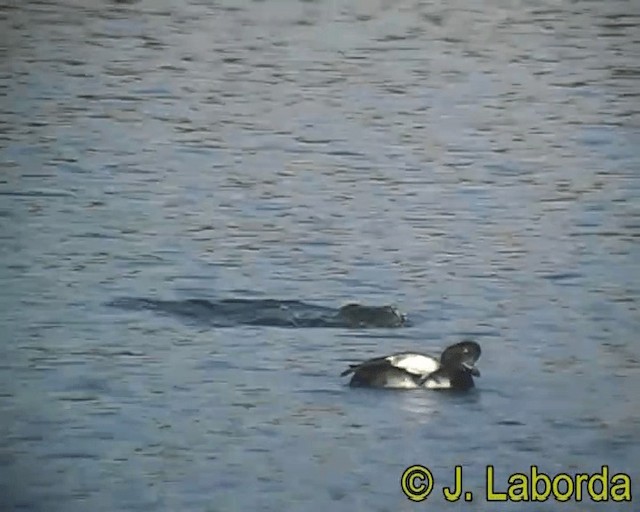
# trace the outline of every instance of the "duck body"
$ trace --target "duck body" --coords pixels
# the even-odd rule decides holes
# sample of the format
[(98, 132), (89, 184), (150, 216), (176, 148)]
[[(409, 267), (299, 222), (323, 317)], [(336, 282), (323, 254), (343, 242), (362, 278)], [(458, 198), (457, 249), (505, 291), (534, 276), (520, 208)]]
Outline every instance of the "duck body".
[(472, 377), (481, 375), (475, 365), (481, 353), (480, 346), (474, 341), (464, 341), (450, 346), (445, 349), (439, 359), (427, 354), (408, 352), (395, 353), (387, 356), (373, 358), (358, 364), (351, 365), (340, 376), (352, 375), (349, 385), (353, 387), (363, 387), (397, 389), (414, 389), (418, 388), (467, 390), (476, 386)]

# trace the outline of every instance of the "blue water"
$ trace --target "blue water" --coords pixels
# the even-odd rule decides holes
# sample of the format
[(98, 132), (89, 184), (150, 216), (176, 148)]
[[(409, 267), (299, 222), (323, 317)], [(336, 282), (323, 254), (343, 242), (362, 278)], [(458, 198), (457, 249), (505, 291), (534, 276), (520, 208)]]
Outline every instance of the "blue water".
[[(637, 510), (640, 475), (640, 314), (640, 147), (638, 2), (551, 1), (519, 2), (346, 1), (150, 0), (124, 2), (62, 0), (6, 2), (0, 7), (0, 509), (11, 511), (220, 511), (599, 510)], [(113, 300), (137, 297), (160, 301), (222, 301), (230, 299), (296, 301), (334, 309), (351, 302), (396, 305), (412, 322), (401, 329), (286, 328), (270, 325), (218, 325), (151, 310), (111, 307)], [(463, 338), (473, 338), (483, 346), (476, 391), (461, 395), (425, 391), (389, 392), (348, 388), (339, 374), (351, 362), (408, 348), (434, 352)], [(495, 465), (498, 490), (505, 490), (507, 475), (535, 464), (545, 473), (592, 473), (609, 464), (612, 473), (627, 472), (633, 481), (634, 503), (488, 503), (483, 499), (485, 466)], [(412, 503), (400, 492), (402, 470), (416, 463), (431, 468), (437, 489), (425, 503)], [(444, 503), (440, 488), (451, 483), (454, 465), (463, 464), (465, 488), (474, 492), (474, 503)]]

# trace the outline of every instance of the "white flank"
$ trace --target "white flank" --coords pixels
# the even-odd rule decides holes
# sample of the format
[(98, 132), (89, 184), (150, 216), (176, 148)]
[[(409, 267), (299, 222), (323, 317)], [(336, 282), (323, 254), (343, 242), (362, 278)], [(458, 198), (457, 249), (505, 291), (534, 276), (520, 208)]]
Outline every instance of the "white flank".
[(420, 354), (408, 353), (390, 355), (386, 359), (394, 366), (398, 368), (403, 369), (410, 373), (417, 375), (425, 375), (436, 371), (439, 367), (439, 362), (432, 357)]
[(392, 377), (388, 379), (386, 385), (383, 387), (393, 389), (414, 389), (419, 388), (414, 379), (408, 376), (403, 377)]
[(448, 389), (451, 387), (451, 383), (449, 379), (445, 377), (435, 378), (436, 379), (429, 378), (424, 382), (423, 386), (428, 389)]

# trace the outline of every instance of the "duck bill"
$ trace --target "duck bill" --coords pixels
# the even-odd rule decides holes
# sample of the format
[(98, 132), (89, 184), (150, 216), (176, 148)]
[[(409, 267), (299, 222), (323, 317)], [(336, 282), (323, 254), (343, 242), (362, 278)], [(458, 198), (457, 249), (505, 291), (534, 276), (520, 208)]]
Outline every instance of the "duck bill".
[(472, 364), (466, 363), (466, 362), (461, 365), (472, 375), (478, 377), (480, 377), (480, 373), (478, 369)]

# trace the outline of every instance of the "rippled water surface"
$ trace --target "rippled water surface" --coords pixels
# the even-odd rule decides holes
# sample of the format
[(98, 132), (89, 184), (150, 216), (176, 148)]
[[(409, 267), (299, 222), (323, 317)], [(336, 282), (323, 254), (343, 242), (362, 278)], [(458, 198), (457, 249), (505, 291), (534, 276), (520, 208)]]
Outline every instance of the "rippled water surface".
[[(638, 347), (640, 283), (640, 115), (639, 111), (640, 3), (633, 1), (450, 1), (242, 0), (47, 1), (4, 1), (0, 7), (0, 507), (5, 510), (82, 511), (150, 510), (224, 511), (599, 510), (637, 510), (640, 475), (640, 355)], [(232, 300), (299, 301), (334, 310), (347, 303), (397, 306), (412, 322), (399, 329), (319, 328), (207, 323), (169, 312), (111, 306), (115, 299), (137, 298), (183, 304)], [(435, 352), (462, 338), (474, 338), (483, 348), (476, 391), (461, 396), (424, 390), (399, 392), (350, 389), (338, 375), (350, 362), (406, 348)], [(505, 490), (507, 475), (536, 464), (547, 474), (593, 472), (605, 464), (633, 479), (635, 503), (491, 504), (484, 501), (484, 466), (495, 464), (498, 490)], [(400, 492), (400, 473), (411, 464), (425, 464), (435, 473), (436, 489), (427, 502), (413, 504)], [(464, 465), (465, 488), (474, 492), (474, 503), (444, 504), (440, 488), (451, 481), (455, 463)]]

